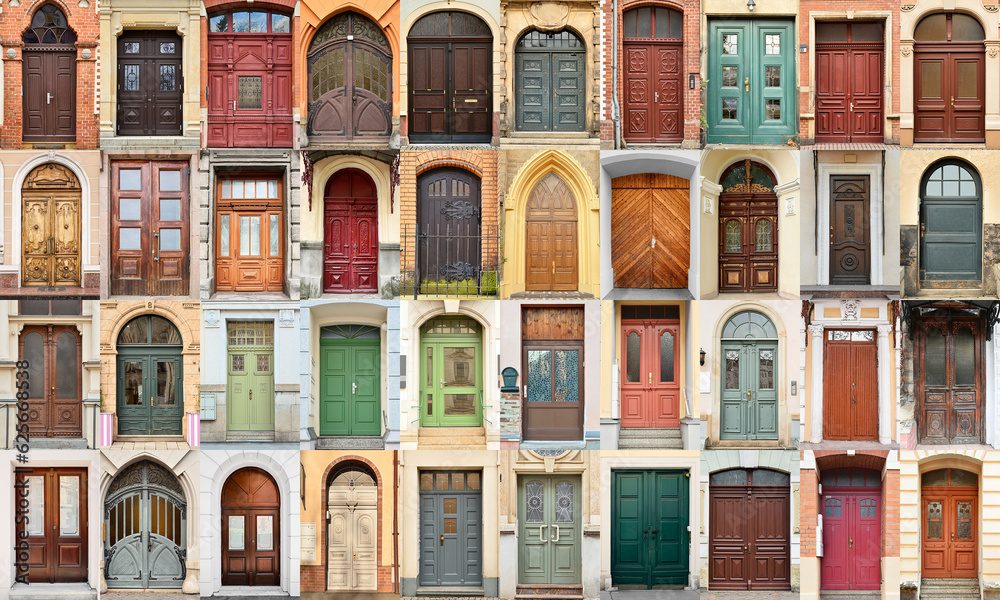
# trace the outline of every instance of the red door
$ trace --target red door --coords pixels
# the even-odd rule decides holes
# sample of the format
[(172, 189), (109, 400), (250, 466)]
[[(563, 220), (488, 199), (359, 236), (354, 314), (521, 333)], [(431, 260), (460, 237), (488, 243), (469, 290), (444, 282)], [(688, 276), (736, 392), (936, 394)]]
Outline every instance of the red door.
[(324, 218), (324, 292), (377, 292), (378, 278), (377, 191), (374, 183), (368, 175), (358, 169), (345, 169), (335, 174), (327, 184), (325, 195)]
[(974, 578), (978, 576), (979, 563), (978, 556), (978, 476), (974, 473), (957, 469), (940, 469), (921, 474), (922, 518), (922, 547), (921, 570), (923, 576), (930, 578)]
[(623, 367), (621, 377), (621, 427), (655, 428), (679, 427), (679, 381), (680, 353), (677, 348), (680, 327), (679, 320), (625, 319), (623, 314), (622, 325)]
[(626, 141), (636, 143), (670, 143), (683, 141), (684, 132), (683, 91), (683, 73), (682, 12), (664, 7), (643, 7), (624, 12), (623, 16), (624, 32), (623, 53), (625, 65), (625, 77), (623, 97), (625, 120), (624, 137)]
[(858, 469), (840, 469), (822, 473), (822, 515), (823, 555), (821, 561), (821, 590), (878, 590), (881, 586), (881, 523), (882, 517), (880, 473)]
[(831, 440), (878, 440), (878, 387), (877, 346), (875, 330), (826, 330), (825, 335), (823, 384), (823, 438)]
[(883, 128), (883, 75), (884, 71), (883, 26), (881, 22), (860, 22), (854, 23), (831, 22), (816, 24), (816, 142), (880, 142), (884, 141)]

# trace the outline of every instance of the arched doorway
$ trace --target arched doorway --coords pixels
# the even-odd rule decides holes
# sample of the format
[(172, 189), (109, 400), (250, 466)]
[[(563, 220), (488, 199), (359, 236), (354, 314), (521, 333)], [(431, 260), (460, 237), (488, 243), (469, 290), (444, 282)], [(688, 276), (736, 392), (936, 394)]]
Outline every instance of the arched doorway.
[(979, 530), (979, 509), (978, 474), (952, 467), (924, 472), (921, 476), (921, 512), (922, 548), (920, 571), (923, 578), (978, 578), (980, 563), (978, 558)]
[[(738, 468), (711, 473), (709, 479), (709, 590), (791, 590), (791, 578), (790, 478), (789, 473), (762, 468), (750, 469)], [(768, 540), (762, 545), (758, 540)]]
[(537, 131), (580, 132), (585, 130), (586, 76), (586, 52), (583, 40), (569, 29), (550, 33), (531, 29), (520, 38), (515, 47), (515, 125), (517, 131)]
[(33, 169), (26, 178), (21, 188), (22, 214), (22, 284), (26, 286), (78, 286), (81, 282), (81, 213), (82, 193), (79, 181), (68, 167), (52, 163), (47, 163)]
[(526, 273), (525, 290), (530, 291), (574, 291), (578, 289), (579, 276), (577, 235), (578, 229), (576, 198), (566, 181), (556, 173), (551, 172), (539, 180), (531, 192), (526, 204)]
[(28, 143), (45, 142), (74, 142), (76, 138), (76, 85), (77, 36), (70, 27), (64, 14), (55, 4), (45, 4), (34, 12), (29, 26), (22, 35), (23, 46), (23, 86), (22, 90), (23, 120), (23, 141)]
[(921, 180), (920, 195), (921, 204), (920, 269), (920, 283), (922, 287), (937, 288), (979, 288), (982, 283), (982, 239), (983, 187), (977, 171), (965, 161), (950, 159), (935, 164), (926, 170)]
[(821, 503), (823, 546), (823, 555), (821, 561), (821, 590), (879, 590), (881, 586), (881, 560), (882, 548), (881, 525), (884, 516), (883, 511), (880, 473), (872, 470), (848, 468), (824, 470), (821, 475), (822, 494)]
[(378, 287), (378, 201), (377, 188), (369, 175), (362, 170), (350, 168), (339, 171), (333, 175), (326, 185), (324, 200), (324, 292), (330, 293), (345, 292), (376, 292)]
[(339, 466), (330, 479), (327, 492), (328, 523), (327, 586), (328, 591), (375, 591), (378, 586), (378, 545), (380, 537), (378, 514), (379, 491), (376, 477), (365, 464), (351, 462)]
[(177, 328), (165, 318), (157, 315), (142, 315), (131, 320), (120, 331), (117, 341), (117, 380), (116, 409), (119, 435), (181, 435), (184, 409), (183, 380), (183, 341)]
[(479, 289), (482, 264), (482, 249), (481, 180), (474, 173), (458, 168), (445, 167), (430, 170), (418, 176), (418, 225), (419, 231), (417, 243), (418, 263), (417, 283), (422, 293), (441, 293), (441, 288), (468, 293)]
[(381, 27), (362, 15), (352, 12), (345, 12), (335, 16), (322, 25), (310, 42), (307, 58), (309, 99), (308, 135), (318, 141), (327, 139), (331, 141), (360, 139), (381, 140), (387, 139), (392, 129), (391, 119), (393, 86), (391, 46)]
[(769, 318), (757, 311), (747, 310), (732, 316), (723, 327), (721, 344), (722, 370), (720, 429), (720, 440), (777, 440), (779, 419), (778, 390), (780, 359), (778, 352), (778, 336), (776, 328)]
[(481, 426), (483, 417), (482, 397), (483, 383), (482, 326), (471, 317), (457, 316), (442, 316), (431, 320), (421, 327), (420, 394), (420, 423), (421, 427), (434, 426)]
[(364, 325), (336, 325), (323, 327), (320, 331), (320, 435), (340, 436), (381, 435), (381, 336), (379, 327)]
[(925, 16), (914, 29), (914, 142), (951, 142), (972, 143), (985, 141), (985, 30), (976, 18), (968, 14), (943, 12)]
[(280, 540), (280, 493), (277, 484), (269, 474), (259, 468), (247, 467), (238, 470), (230, 475), (223, 486), (221, 500), (222, 524), (222, 585), (237, 586), (279, 586)]
[(771, 292), (777, 290), (778, 263), (778, 199), (774, 189), (777, 179), (768, 168), (748, 158), (730, 166), (719, 180), (723, 190), (719, 198), (719, 265), (720, 269), (719, 288), (720, 292)]
[(478, 17), (469, 13), (454, 11), (441, 11), (428, 14), (416, 21), (407, 34), (408, 56), (408, 135), (411, 142), (431, 142), (448, 143), (455, 142), (488, 143), (492, 134), (492, 69), (493, 38), (489, 26)]
[(82, 382), (81, 339), (75, 325), (24, 325), (20, 335), (20, 359), (28, 362), (29, 388), (27, 392), (29, 434), (40, 438), (63, 437), (82, 438)]
[(625, 125), (623, 135), (626, 141), (634, 143), (675, 143), (684, 140), (683, 87), (682, 83), (683, 57), (683, 15), (680, 11), (664, 6), (645, 6), (625, 11), (623, 15), (623, 51), (625, 72), (622, 99)]
[(107, 492), (104, 504), (104, 575), (109, 588), (181, 588), (186, 575), (187, 525), (185, 496), (178, 480), (167, 468), (150, 461), (140, 461), (129, 466), (116, 475)]

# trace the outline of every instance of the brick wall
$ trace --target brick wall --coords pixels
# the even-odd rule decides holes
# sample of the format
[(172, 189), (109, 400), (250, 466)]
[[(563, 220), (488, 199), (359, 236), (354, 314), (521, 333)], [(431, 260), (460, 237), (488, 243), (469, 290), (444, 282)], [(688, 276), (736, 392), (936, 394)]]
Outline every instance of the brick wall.
[(499, 424), (499, 430), (501, 434), (516, 434), (520, 437), (521, 429), (521, 405), (519, 392), (503, 392), (501, 396)]
[(802, 557), (815, 557), (817, 548), (816, 531), (819, 500), (817, 471), (813, 469), (801, 469), (799, 474), (800, 480), (800, 553)]

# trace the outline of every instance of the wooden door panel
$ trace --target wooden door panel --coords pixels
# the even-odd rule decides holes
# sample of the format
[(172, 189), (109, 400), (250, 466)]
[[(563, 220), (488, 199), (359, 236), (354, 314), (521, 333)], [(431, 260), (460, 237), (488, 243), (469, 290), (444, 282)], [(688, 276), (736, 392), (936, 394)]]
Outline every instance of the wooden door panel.
[(28, 423), (30, 435), (45, 438), (82, 436), (82, 398), (81, 343), (77, 330), (72, 327), (52, 325), (47, 326), (27, 325), (22, 330), (19, 345), (19, 357), (29, 362), (29, 375), (31, 384), (27, 401), (30, 407)]
[(726, 193), (720, 195), (719, 246), (720, 292), (764, 292), (777, 290), (778, 253), (777, 198), (773, 193)]
[(873, 342), (855, 347), (851, 372), (854, 376), (854, 383), (853, 438), (857, 440), (877, 440), (879, 420), (878, 409), (878, 355), (877, 344)]
[(549, 130), (552, 111), (552, 102), (551, 57), (548, 53), (536, 52), (515, 52), (517, 78), (515, 85), (517, 89), (516, 102), (516, 125), (518, 130), (529, 131), (538, 131)]
[(652, 81), (652, 46), (646, 43), (626, 42), (623, 48), (625, 71), (625, 77), (623, 93), (623, 106), (626, 140), (639, 143), (655, 141), (652, 113), (652, 99), (654, 92)]
[(87, 468), (35, 468), (19, 467), (16, 471), (17, 482), (25, 482), (29, 495), (29, 523), (16, 523), (17, 536), (28, 543), (28, 565), (27, 582), (32, 583), (58, 583), (85, 582), (87, 578), (87, 541), (88, 537), (87, 504)]
[[(651, 243), (653, 223), (651, 219), (651, 191), (639, 189), (618, 188), (612, 191), (612, 267), (615, 278), (615, 287), (626, 288), (646, 288), (652, 286), (651, 275), (653, 250)], [(615, 177), (613, 184), (619, 179)]]
[(830, 281), (836, 284), (867, 284), (870, 279), (870, 236), (869, 219), (870, 183), (868, 176), (832, 175), (830, 180), (831, 194)]
[(526, 274), (525, 289), (531, 291), (576, 290), (578, 283), (578, 264), (576, 199), (564, 180), (554, 173), (550, 173), (541, 179), (532, 190), (527, 202), (527, 213)]
[(851, 389), (849, 378), (853, 367), (851, 343), (841, 343), (828, 340), (825, 343), (823, 404), (823, 438), (833, 440), (851, 440), (853, 416), (852, 414)]

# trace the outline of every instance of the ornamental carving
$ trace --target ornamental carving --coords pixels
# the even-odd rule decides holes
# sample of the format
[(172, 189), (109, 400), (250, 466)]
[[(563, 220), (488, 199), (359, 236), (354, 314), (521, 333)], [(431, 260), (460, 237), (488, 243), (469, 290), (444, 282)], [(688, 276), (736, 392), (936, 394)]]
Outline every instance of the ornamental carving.
[(528, 6), (527, 11), (531, 24), (537, 29), (544, 31), (552, 31), (562, 29), (566, 27), (571, 12), (569, 5), (564, 2), (533, 2)]
[(912, 51), (912, 46), (908, 44), (905, 44), (901, 46), (901, 52), (902, 56), (907, 57), (911, 55)]

